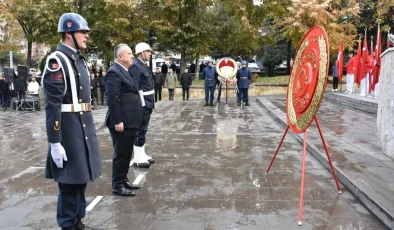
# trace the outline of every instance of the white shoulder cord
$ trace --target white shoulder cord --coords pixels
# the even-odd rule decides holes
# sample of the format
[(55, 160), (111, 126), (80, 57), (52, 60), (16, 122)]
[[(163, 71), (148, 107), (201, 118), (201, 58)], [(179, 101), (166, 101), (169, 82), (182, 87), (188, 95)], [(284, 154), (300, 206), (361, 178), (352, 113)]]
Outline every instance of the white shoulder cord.
[(77, 93), (75, 77), (73, 69), (69, 60), (66, 56), (66, 55), (59, 51), (55, 51), (55, 53), (60, 55), (61, 56), (62, 56), (65, 61), (68, 68), (68, 70), (70, 81), (71, 86), (72, 100), (72, 104), (77, 105), (78, 103), (78, 97)]
[[(62, 69), (63, 75), (64, 80), (65, 88), (63, 95), (64, 96), (66, 94), (67, 90), (67, 82), (65, 73), (64, 69), (62, 65), (62, 63), (58, 57), (56, 56), (56, 52), (53, 53), (47, 57), (46, 63), (43, 74), (41, 75), (43, 76), (41, 80), (41, 85), (44, 92), (44, 84), (43, 84), (46, 71), (48, 70), (50, 72), (55, 72), (59, 70), (60, 69)], [(49, 62), (51, 59), (55, 59), (59, 65), (58, 68), (53, 70), (49, 68)]]

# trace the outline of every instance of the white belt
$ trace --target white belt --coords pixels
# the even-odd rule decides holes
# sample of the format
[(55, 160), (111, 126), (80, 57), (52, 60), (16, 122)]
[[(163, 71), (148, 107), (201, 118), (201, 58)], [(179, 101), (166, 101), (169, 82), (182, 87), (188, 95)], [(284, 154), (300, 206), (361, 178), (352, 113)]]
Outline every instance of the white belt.
[(62, 104), (61, 107), (61, 112), (88, 112), (92, 110), (91, 108), (91, 104), (89, 103), (82, 103), (80, 104)]
[(148, 91), (142, 92), (142, 95), (146, 96), (147, 95), (153, 95), (154, 94), (154, 90), (150, 90), (152, 91)]
[(139, 92), (141, 103), (144, 108), (145, 104), (146, 106), (144, 96), (150, 95), (154, 94), (154, 90), (144, 92), (141, 90), (139, 90)]

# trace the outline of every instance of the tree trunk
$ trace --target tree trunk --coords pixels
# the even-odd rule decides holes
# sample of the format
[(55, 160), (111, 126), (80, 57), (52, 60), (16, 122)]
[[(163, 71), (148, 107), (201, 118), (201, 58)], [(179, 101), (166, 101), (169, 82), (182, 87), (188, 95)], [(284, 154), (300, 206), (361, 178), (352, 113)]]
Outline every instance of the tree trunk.
[(195, 78), (193, 79), (198, 80), (199, 80), (199, 73), (198, 62), (198, 58), (196, 58), (195, 61), (196, 68), (195, 69)]
[(288, 40), (287, 43), (287, 67), (286, 72), (289, 76), (290, 75), (291, 63), (291, 40)]
[(181, 75), (184, 71), (186, 67), (186, 48), (183, 48), (181, 52), (181, 56), (180, 67), (180, 73)]
[(28, 41), (28, 47), (27, 54), (26, 65), (29, 69), (31, 67), (31, 63), (32, 49), (32, 41), (30, 41), (32, 40)]

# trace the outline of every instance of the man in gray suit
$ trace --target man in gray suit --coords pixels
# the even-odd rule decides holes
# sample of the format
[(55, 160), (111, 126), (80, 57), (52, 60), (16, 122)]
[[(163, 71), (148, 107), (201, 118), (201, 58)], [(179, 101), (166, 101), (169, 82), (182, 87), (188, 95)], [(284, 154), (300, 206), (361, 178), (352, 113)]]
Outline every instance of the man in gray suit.
[(132, 156), (134, 140), (136, 135), (137, 129), (142, 122), (143, 110), (139, 93), (139, 81), (128, 73), (128, 68), (133, 64), (133, 54), (129, 46), (125, 44), (119, 44), (114, 49), (115, 63), (109, 69), (106, 75), (105, 82), (108, 109), (106, 117), (106, 124), (110, 131), (113, 142), (114, 153), (113, 157), (112, 180), (112, 188), (114, 194), (124, 196), (134, 196), (135, 194), (131, 189), (138, 189), (139, 185), (134, 185), (130, 183), (127, 177), (130, 162)]

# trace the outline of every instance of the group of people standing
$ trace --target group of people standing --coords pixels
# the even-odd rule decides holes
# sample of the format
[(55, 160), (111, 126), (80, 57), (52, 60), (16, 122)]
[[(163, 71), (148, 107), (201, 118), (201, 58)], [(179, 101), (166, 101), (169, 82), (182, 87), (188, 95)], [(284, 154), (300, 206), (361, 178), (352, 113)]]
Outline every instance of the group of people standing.
[[(161, 101), (162, 95), (162, 88), (165, 87), (168, 89), (169, 101), (173, 101), (174, 100), (175, 90), (179, 80), (178, 81), (178, 76), (173, 68), (170, 68), (167, 73), (165, 77), (161, 71), (160, 73), (160, 68), (157, 68), (155, 74), (154, 73), (155, 102), (160, 101)], [(180, 78), (180, 84), (182, 88), (182, 93), (183, 101), (188, 100), (189, 100), (190, 95), (189, 91), (192, 84), (193, 76), (189, 73), (189, 69), (187, 67), (182, 74)], [(167, 64), (162, 64), (165, 65)]]
[[(206, 67), (202, 70), (202, 74), (204, 79), (205, 95), (205, 102), (204, 106), (214, 106), (214, 99), (215, 89), (218, 88), (218, 94), (217, 103), (220, 103), (222, 84), (218, 78), (218, 73), (217, 73), (212, 60), (209, 60)], [(242, 101), (246, 106), (250, 106), (249, 101), (249, 96), (248, 92), (250, 79), (252, 78), (251, 70), (247, 68), (247, 62), (242, 60), (241, 64), (241, 68), (237, 72), (236, 76), (237, 80), (237, 106), (241, 106)]]
[[(45, 108), (48, 149), (46, 164), (45, 177), (49, 179), (54, 179), (59, 188), (56, 218), (59, 226), (65, 230), (74, 230), (89, 229), (81, 222), (85, 215), (86, 205), (85, 194), (87, 183), (95, 180), (102, 174), (103, 168), (92, 112), (91, 99), (92, 80), (85, 59), (80, 50), (86, 49), (90, 30), (86, 21), (81, 15), (73, 13), (66, 13), (59, 18), (58, 31), (61, 35), (62, 39), (55, 52), (49, 55), (45, 67), (45, 73), (42, 80), (45, 96)], [(121, 196), (135, 196), (135, 190), (139, 189), (139, 185), (130, 183), (128, 176), (129, 166), (147, 168), (154, 163), (154, 159), (146, 154), (145, 149), (146, 136), (151, 115), (154, 108), (154, 83), (152, 73), (147, 65), (150, 58), (152, 49), (145, 43), (138, 43), (135, 48), (135, 52), (138, 56), (136, 60), (130, 47), (125, 44), (118, 44), (114, 50), (114, 63), (107, 71), (104, 82), (108, 108), (105, 121), (111, 135), (114, 151), (112, 163), (112, 193)]]

